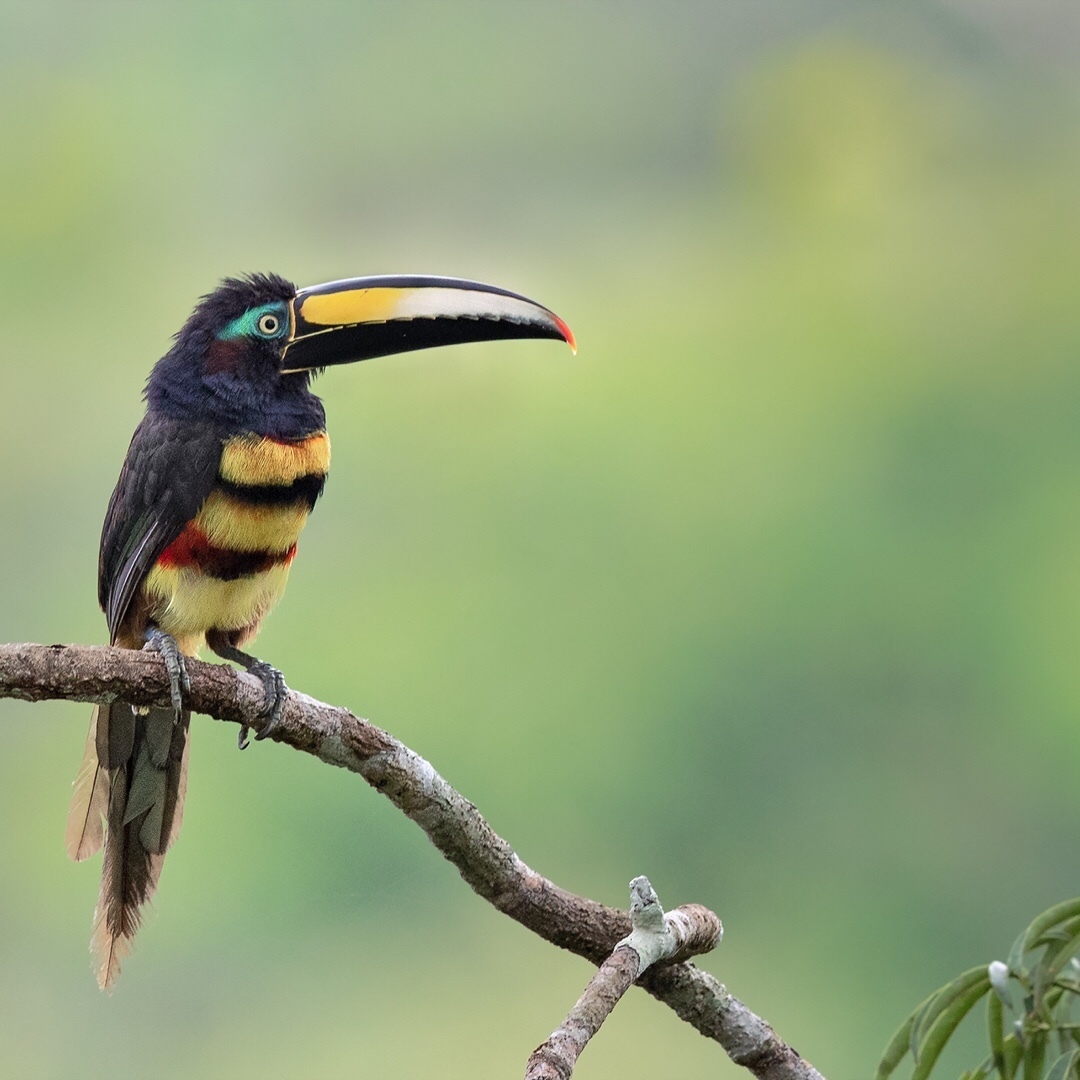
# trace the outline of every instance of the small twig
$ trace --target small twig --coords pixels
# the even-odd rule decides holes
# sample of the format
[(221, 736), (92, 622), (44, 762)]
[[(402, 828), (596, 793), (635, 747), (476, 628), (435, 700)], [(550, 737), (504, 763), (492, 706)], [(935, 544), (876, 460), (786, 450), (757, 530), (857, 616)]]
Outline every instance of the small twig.
[(630, 986), (652, 965), (662, 960), (684, 960), (713, 949), (722, 938), (723, 928), (717, 916), (702, 905), (690, 904), (665, 914), (648, 879), (641, 875), (630, 882), (632, 932), (616, 944), (610, 956), (602, 964), (559, 1028), (532, 1053), (527, 1064), (524, 1080), (570, 1080), (578, 1057)]
[[(566, 891), (528, 867), (491, 828), (475, 806), (453, 789), (427, 761), (379, 728), (347, 711), (290, 691), (281, 719), (269, 738), (360, 775), (418, 824), (476, 893), (542, 938), (600, 964), (631, 929), (628, 914)], [(169, 685), (163, 661), (153, 653), (109, 647), (11, 644), (0, 646), (0, 696), (32, 701), (63, 699), (103, 703), (121, 700), (137, 705), (169, 705)], [(641, 985), (702, 1034), (719, 1042), (732, 1059), (760, 1080), (822, 1080), (821, 1074), (778, 1036), (771, 1026), (730, 994), (718, 980), (689, 963), (669, 963), (650, 968), (641, 978)], [(186, 701), (193, 710), (221, 720), (258, 727), (265, 694), (260, 680), (222, 665), (187, 660), (191, 688)]]

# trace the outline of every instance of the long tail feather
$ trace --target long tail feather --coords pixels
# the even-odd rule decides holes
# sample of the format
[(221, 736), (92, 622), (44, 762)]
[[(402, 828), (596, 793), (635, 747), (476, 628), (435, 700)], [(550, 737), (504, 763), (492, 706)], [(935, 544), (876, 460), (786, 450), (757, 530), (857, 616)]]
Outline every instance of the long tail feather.
[(110, 772), (111, 789), (102, 876), (98, 904), (95, 912), (91, 948), (97, 962), (97, 980), (102, 989), (109, 989), (120, 972), (121, 962), (131, 950), (131, 942), (141, 922), (139, 908), (156, 886), (160, 871), (161, 856), (155, 861), (138, 843), (137, 829), (124, 826), (123, 821), (127, 800), (129, 766), (122, 765)]
[(108, 809), (109, 795), (109, 780), (107, 771), (99, 765), (96, 749), (96, 737), (100, 714), (112, 706), (96, 706), (93, 712), (82, 763), (74, 783), (65, 838), (67, 854), (76, 861), (82, 861), (101, 849), (104, 838), (104, 820)]
[(97, 978), (102, 989), (109, 989), (120, 972), (121, 962), (131, 950), (132, 941), (141, 923), (141, 907), (149, 900), (157, 886), (166, 851), (179, 830), (186, 784), (189, 714), (185, 712), (176, 722), (170, 709), (152, 708), (144, 715), (136, 714), (130, 759), (109, 770), (108, 820), (102, 878), (91, 946), (97, 961)]

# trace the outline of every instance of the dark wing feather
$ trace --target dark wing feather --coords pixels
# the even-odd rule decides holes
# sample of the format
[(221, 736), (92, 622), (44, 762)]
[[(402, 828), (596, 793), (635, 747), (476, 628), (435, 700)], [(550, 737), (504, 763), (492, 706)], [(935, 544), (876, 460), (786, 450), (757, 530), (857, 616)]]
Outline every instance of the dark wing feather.
[(110, 501), (102, 533), (99, 562), (99, 600), (107, 618), (111, 637), (114, 641), (139, 586), (162, 552), (194, 517), (213, 486), (222, 454), (223, 436), (214, 425), (171, 420), (149, 413), (134, 433), (117, 485)]
[[(219, 464), (224, 438), (212, 425), (172, 421), (150, 413), (137, 428), (109, 505), (102, 534), (99, 562), (99, 600), (107, 616), (111, 639), (114, 643), (142, 581), (159, 556), (196, 513), (213, 485)], [(128, 762), (135, 746), (137, 719), (128, 705), (116, 702), (95, 709), (83, 764), (76, 781), (68, 820), (67, 847), (72, 858), (85, 859), (101, 848), (104, 837), (102, 821), (110, 806), (110, 770)], [(177, 820), (171, 827), (173, 835), (180, 819), (170, 808), (183, 786), (182, 777), (168, 784), (167, 815)], [(140, 642), (126, 642), (137, 647)]]

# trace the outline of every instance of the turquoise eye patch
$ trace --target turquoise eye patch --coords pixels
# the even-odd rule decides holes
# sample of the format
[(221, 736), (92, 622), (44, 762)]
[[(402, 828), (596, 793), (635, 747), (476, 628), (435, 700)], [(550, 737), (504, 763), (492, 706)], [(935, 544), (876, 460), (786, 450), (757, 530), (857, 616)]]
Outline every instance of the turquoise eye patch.
[(249, 337), (272, 339), (283, 337), (287, 333), (289, 322), (285, 304), (278, 302), (258, 306), (250, 309), (224, 327), (217, 335), (219, 340), (231, 340), (241, 337)]

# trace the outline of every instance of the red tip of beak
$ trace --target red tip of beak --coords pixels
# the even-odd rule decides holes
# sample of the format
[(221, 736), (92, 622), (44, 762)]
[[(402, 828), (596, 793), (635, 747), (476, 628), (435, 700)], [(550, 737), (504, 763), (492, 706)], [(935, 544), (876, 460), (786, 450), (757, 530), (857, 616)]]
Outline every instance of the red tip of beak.
[(561, 319), (552, 313), (552, 316), (560, 332), (571, 349), (575, 356), (577, 351), (576, 341), (573, 333), (569, 326)]

